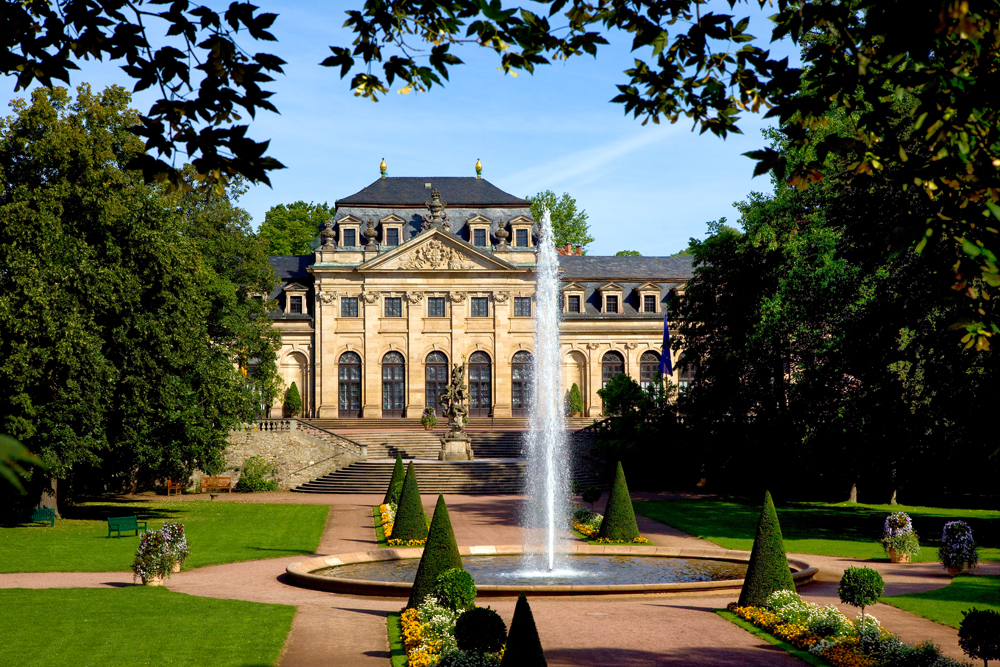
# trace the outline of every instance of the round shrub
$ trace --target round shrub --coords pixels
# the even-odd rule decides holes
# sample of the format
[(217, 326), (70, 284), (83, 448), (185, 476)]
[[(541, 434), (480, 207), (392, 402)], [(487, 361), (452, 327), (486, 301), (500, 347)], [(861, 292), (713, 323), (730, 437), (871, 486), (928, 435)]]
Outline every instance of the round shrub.
[(973, 609), (962, 612), (963, 618), (959, 630), (959, 644), (963, 651), (973, 659), (982, 659), (986, 665), (989, 660), (1000, 660), (1000, 611)]
[(451, 568), (439, 575), (434, 590), (434, 595), (442, 605), (456, 611), (474, 608), (477, 590), (472, 576), (461, 568)]
[(278, 473), (278, 469), (276, 465), (267, 461), (261, 456), (257, 455), (249, 457), (245, 460), (242, 472), (235, 488), (236, 492), (251, 492), (278, 491), (279, 487), (274, 478)]
[(481, 653), (494, 653), (499, 651), (503, 648), (507, 638), (507, 630), (504, 622), (497, 612), (488, 607), (476, 607), (466, 611), (459, 617), (455, 627), (455, 636), (459, 649), (466, 652)]
[(838, 592), (841, 601), (852, 606), (861, 607), (861, 628), (865, 630), (864, 607), (874, 605), (883, 594), (885, 585), (882, 576), (873, 569), (865, 567), (849, 567), (845, 572), (840, 583)]
[(596, 485), (590, 485), (583, 490), (582, 495), (582, 500), (592, 506), (602, 496), (602, 492)]

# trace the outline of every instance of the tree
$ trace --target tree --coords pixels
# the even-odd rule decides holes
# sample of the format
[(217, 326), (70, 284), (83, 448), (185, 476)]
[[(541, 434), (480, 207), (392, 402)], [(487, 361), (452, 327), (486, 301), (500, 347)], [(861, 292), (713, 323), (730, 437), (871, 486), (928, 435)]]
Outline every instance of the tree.
[(302, 400), (296, 384), (294, 380), (288, 389), (285, 394), (283, 407), (285, 412), (290, 416), (294, 416), (300, 413), (302, 409)]
[(860, 607), (861, 629), (865, 629), (864, 612), (865, 607), (874, 605), (884, 593), (884, 581), (882, 577), (876, 570), (865, 567), (849, 567), (844, 573), (838, 588), (838, 594), (841, 601), (852, 606)]
[(617, 462), (615, 476), (610, 490), (609, 495), (600, 529), (597, 537), (618, 541), (631, 542), (640, 536), (621, 462)]
[(421, 502), (420, 493), (416, 478), (412, 461), (407, 466), (393, 526), (391, 538), (405, 541), (426, 539), (428, 535), (428, 527), (424, 510)]
[[(184, 476), (197, 467), (210, 473), (222, 467), (222, 454), (229, 431), (253, 416), (259, 397), (253, 386), (274, 376), (278, 337), (268, 319), (266, 304), (253, 296), (270, 293), (276, 281), (261, 245), (252, 238), (245, 213), (232, 206), (240, 184), (233, 180), (229, 191), (172, 192), (145, 184), (140, 174), (125, 168), (144, 147), (128, 129), (139, 121), (124, 90), (114, 86), (97, 95), (81, 85), (74, 101), (63, 88), (35, 90), (31, 102), (14, 101), (13, 115), (0, 120), (0, 291), (0, 428), (30, 447), (43, 461), (52, 479), (69, 481), (74, 488), (130, 488), (143, 479)], [(31, 484), (37, 493), (42, 476), (32, 475)]]
[(506, 647), (499, 667), (545, 667), (547, 664), (530, 607), (525, 595), (521, 593), (518, 597), (509, 632)]
[(569, 411), (572, 413), (583, 413), (583, 401), (582, 394), (577, 383), (573, 383), (568, 394), (568, 401)]
[(443, 495), (439, 494), (438, 500), (429, 530), (426, 534), (427, 538), (408, 601), (407, 608), (413, 608), (419, 606), (427, 596), (433, 593), (440, 575), (453, 568), (464, 569)]
[(315, 249), (320, 227), (326, 221), (333, 217), (335, 211), (325, 203), (307, 203), (300, 200), (287, 205), (281, 204), (272, 207), (266, 212), (264, 221), (261, 225), (258, 233), (259, 237), (267, 241), (269, 252), (273, 255), (307, 255)]
[(630, 256), (638, 257), (642, 256), (640, 252), (633, 250), (623, 250), (617, 252), (615, 256), (624, 257), (632, 257)]
[(981, 610), (973, 608), (962, 612), (963, 618), (959, 630), (959, 644), (963, 651), (973, 659), (980, 659), (984, 660), (984, 666), (988, 666), (989, 660), (1000, 660), (1000, 612), (992, 610)]
[(543, 211), (547, 208), (550, 213), (555, 247), (560, 247), (568, 243), (572, 245), (580, 245), (585, 255), (587, 245), (593, 242), (594, 238), (589, 235), (588, 215), (585, 211), (577, 209), (577, 204), (575, 199), (565, 192), (558, 198), (552, 190), (547, 190), (525, 198), (531, 203), (530, 209), (533, 218), (538, 222), (542, 219)]
[(795, 587), (788, 564), (779, 523), (770, 493), (766, 491), (746, 575), (738, 603), (741, 606), (765, 606), (768, 597), (771, 593), (781, 590), (795, 591)]

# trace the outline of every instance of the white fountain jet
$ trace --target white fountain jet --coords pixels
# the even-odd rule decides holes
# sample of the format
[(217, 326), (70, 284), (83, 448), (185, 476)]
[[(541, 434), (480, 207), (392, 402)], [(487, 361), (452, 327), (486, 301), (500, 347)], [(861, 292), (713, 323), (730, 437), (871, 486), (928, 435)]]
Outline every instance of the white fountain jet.
[(557, 536), (566, 532), (567, 512), (567, 486), (570, 470), (567, 460), (565, 410), (561, 373), (559, 330), (560, 315), (558, 274), (559, 264), (554, 244), (550, 213), (546, 209), (540, 223), (540, 236), (537, 248), (534, 332), (534, 354), (530, 397), (529, 430), (527, 437), (528, 471), (528, 504), (526, 513), (525, 540), (528, 553), (545, 554), (545, 566), (550, 573), (557, 567)]

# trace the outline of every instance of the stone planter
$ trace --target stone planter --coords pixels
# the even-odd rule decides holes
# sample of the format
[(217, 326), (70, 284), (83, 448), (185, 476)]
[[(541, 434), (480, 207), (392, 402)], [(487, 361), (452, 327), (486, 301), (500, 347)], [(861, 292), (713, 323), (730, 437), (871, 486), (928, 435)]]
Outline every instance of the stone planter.
[(179, 559), (174, 565), (172, 569), (172, 573), (177, 573), (181, 572), (182, 563)]
[(899, 552), (894, 549), (889, 549), (890, 563), (909, 563), (911, 558), (910, 554), (906, 552)]
[(423, 426), (425, 430), (432, 430), (434, 427), (434, 425), (430, 424), (424, 424)]
[(953, 577), (957, 576), (961, 572), (963, 568), (961, 567), (947, 567), (949, 575)]
[(582, 412), (572, 412), (571, 415), (572, 418), (578, 418), (582, 417)]
[(144, 586), (164, 586), (164, 577), (158, 576), (152, 576), (150, 577), (142, 577), (142, 582)]

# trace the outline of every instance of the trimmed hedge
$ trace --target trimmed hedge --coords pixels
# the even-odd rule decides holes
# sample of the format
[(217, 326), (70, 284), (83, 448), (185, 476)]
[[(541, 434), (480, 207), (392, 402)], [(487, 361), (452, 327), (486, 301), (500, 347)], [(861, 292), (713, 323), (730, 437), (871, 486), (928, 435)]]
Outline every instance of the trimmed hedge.
[(419, 606), (427, 596), (433, 594), (440, 575), (453, 568), (464, 569), (451, 524), (450, 519), (443, 495), (439, 496), (427, 538), (406, 608), (413, 608)]
[(455, 627), (455, 637), (458, 648), (463, 651), (481, 654), (498, 652), (504, 647), (507, 637), (507, 629), (502, 619), (496, 611), (489, 607), (474, 607), (465, 611), (457, 620)]
[(746, 576), (739, 600), (739, 606), (766, 606), (767, 597), (772, 593), (779, 590), (787, 590), (796, 591), (785, 552), (781, 531), (771, 495), (766, 491)]
[(604, 515), (597, 538), (606, 538), (611, 540), (631, 542), (640, 536), (628, 490), (621, 462), (619, 461), (617, 465), (615, 477), (611, 487)]
[(509, 631), (505, 650), (500, 667), (548, 667), (530, 607), (524, 594), (522, 592), (518, 598)]
[(397, 452), (396, 460), (392, 475), (387, 489), (382, 504), (398, 504), (401, 494), (405, 473), (401, 455)]
[(428, 536), (428, 531), (425, 514), (421, 502), (420, 493), (416, 478), (412, 461), (407, 468), (401, 491), (400, 498), (393, 526), (391, 538), (405, 541), (410, 540), (425, 540)]

